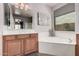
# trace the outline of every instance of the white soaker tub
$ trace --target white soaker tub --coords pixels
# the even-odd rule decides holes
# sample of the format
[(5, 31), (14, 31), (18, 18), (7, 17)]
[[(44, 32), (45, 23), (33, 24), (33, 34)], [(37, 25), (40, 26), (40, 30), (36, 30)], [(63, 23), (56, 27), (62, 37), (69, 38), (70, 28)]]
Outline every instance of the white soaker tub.
[(39, 35), (39, 51), (40, 53), (44, 53), (58, 56), (75, 56), (75, 46), (76, 42), (74, 38), (72, 39), (68, 38), (54, 37), (45, 36), (41, 35), (40, 37)]
[(64, 44), (75, 45), (76, 43), (76, 42), (73, 38), (73, 41), (71, 38), (67, 38), (55, 37), (43, 37), (39, 39), (39, 42), (43, 42), (52, 43), (57, 43)]

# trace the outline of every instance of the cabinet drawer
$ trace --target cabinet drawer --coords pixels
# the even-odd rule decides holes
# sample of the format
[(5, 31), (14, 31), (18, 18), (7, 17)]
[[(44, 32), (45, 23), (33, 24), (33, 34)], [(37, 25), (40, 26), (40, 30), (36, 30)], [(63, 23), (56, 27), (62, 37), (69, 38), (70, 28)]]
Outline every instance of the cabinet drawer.
[(38, 34), (31, 34), (31, 37), (34, 38), (38, 37)]
[(4, 36), (5, 40), (14, 40), (15, 38), (15, 36)]
[(29, 38), (29, 35), (17, 35), (17, 38)]

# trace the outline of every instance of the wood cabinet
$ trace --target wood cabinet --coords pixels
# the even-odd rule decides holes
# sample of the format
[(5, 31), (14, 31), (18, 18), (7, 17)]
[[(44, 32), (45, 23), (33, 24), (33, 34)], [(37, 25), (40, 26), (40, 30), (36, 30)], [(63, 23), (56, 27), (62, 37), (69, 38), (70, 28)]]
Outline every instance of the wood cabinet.
[(30, 39), (25, 39), (24, 44), (24, 54), (27, 54), (31, 52), (31, 43), (32, 43)]
[[(38, 39), (37, 34), (33, 34), (29, 36), (31, 37), (29, 39), (25, 39), (24, 42), (24, 54), (27, 54), (31, 52), (38, 51), (38, 42), (37, 37)], [(33, 37), (32, 38), (32, 36), (33, 36)]]
[(78, 56), (79, 56), (79, 34), (77, 34), (76, 37), (76, 42), (75, 51), (75, 55)]
[[(20, 55), (22, 54), (22, 41), (21, 40), (8, 40), (5, 42), (5, 47), (4, 47), (5, 48), (4, 50), (6, 50), (4, 51), (4, 55), (9, 55), (10, 56), (11, 55), (11, 56)], [(6, 48), (5, 47), (6, 47)]]
[(15, 35), (11, 35), (3, 36), (3, 55), (5, 55), (8, 56), (6, 55), (11, 56), (23, 55), (28, 54), (33, 52), (37, 52), (38, 50), (38, 34), (34, 33), (35, 34), (27, 34)]
[(78, 56), (79, 56), (79, 45), (76, 45), (75, 48), (75, 55)]
[(31, 48), (33, 50), (37, 50), (38, 46), (38, 41), (37, 43), (38, 39), (37, 41), (37, 35), (31, 35), (31, 39), (30, 37), (32, 43)]

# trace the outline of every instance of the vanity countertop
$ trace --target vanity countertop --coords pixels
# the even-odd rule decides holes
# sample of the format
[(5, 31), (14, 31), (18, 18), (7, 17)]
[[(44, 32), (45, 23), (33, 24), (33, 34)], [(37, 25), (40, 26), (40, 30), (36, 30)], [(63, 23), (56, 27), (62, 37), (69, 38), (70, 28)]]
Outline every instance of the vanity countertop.
[(30, 29), (28, 30), (11, 30), (3, 31), (3, 35), (11, 35), (22, 34), (27, 34), (38, 33), (35, 31)]

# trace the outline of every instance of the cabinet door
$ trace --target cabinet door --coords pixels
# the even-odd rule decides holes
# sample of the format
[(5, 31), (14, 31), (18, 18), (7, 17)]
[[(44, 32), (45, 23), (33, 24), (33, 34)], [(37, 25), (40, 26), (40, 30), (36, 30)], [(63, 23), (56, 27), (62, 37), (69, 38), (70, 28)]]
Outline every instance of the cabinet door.
[(7, 42), (3, 40), (3, 55), (6, 56), (8, 55), (7, 50)]
[(37, 50), (38, 46), (37, 42), (38, 44), (37, 39), (37, 38), (31, 38), (31, 50)]
[(12, 56), (18, 55), (22, 55), (22, 40), (9, 40), (11, 41), (6, 41), (7, 51), (7, 55)]
[(75, 51), (75, 55), (78, 56), (79, 56), (79, 45), (76, 45), (75, 49), (76, 47)]
[(79, 34), (76, 35), (76, 40), (75, 51), (75, 55), (78, 56), (79, 56)]
[(24, 40), (24, 54), (27, 54), (31, 52), (31, 41), (30, 43), (31, 40), (27, 38), (27, 39)]

